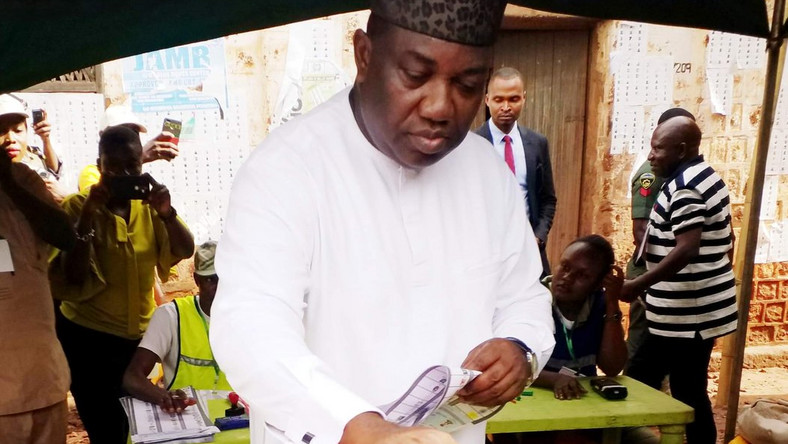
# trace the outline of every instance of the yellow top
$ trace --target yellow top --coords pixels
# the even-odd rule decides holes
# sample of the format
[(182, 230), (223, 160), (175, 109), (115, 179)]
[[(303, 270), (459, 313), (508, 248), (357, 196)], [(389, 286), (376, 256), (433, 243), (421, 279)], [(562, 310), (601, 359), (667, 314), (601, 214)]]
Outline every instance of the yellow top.
[(96, 164), (90, 164), (83, 168), (79, 175), (78, 182), (78, 189), (81, 191), (89, 188), (93, 185), (99, 182), (101, 175)]
[[(67, 283), (59, 255), (50, 269), (53, 297), (63, 300), (60, 310), (66, 318), (85, 327), (126, 338), (139, 339), (146, 330), (154, 309), (153, 286), (157, 267), (162, 281), (167, 281), (169, 269), (180, 260), (171, 253), (170, 242), (164, 223), (148, 205), (138, 200), (132, 200), (128, 226), (125, 220), (104, 208), (95, 216), (92, 227), (96, 235), (91, 239), (90, 262), (90, 272), (82, 286)], [(63, 203), (63, 207), (75, 225), (89, 193), (89, 188), (68, 197)]]

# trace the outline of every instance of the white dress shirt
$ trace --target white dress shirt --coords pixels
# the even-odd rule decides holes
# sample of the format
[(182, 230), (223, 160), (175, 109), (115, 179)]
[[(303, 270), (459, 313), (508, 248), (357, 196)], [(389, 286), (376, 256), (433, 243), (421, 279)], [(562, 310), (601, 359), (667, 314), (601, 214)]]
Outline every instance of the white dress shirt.
[[(237, 175), (231, 195), (224, 235), (219, 243), (216, 265), (221, 280), (212, 310), (211, 342), (214, 353), (230, 383), (251, 405), (253, 442), (260, 442), (264, 430), (267, 442), (301, 442), (304, 435), (312, 435), (311, 444), (338, 443), (347, 422), (357, 415), (397, 399), (426, 367), (437, 364), (459, 366), (473, 348), (491, 337), (516, 337), (536, 352), (541, 367), (548, 360), (554, 344), (550, 297), (539, 281), (540, 257), (530, 225), (526, 223), (521, 196), (508, 168), (489, 150), (489, 143), (472, 132), (458, 148), (436, 164), (418, 172), (404, 168), (370, 145), (353, 119), (347, 89), (314, 110), (278, 128), (255, 150)], [(453, 434), (461, 444), (482, 444), (485, 424), (474, 425)]]
[[(512, 129), (508, 134), (512, 140), (513, 155), (515, 166), (515, 177), (521, 188), (526, 208), (526, 214), (530, 216), (530, 210), (527, 199), (528, 195), (527, 184), (526, 180), (527, 176), (527, 167), (523, 141), (516, 121)], [(488, 124), (492, 137), (494, 148), (501, 158), (505, 160), (505, 143), (504, 138), (505, 134), (493, 123), (492, 119), (488, 119)]]

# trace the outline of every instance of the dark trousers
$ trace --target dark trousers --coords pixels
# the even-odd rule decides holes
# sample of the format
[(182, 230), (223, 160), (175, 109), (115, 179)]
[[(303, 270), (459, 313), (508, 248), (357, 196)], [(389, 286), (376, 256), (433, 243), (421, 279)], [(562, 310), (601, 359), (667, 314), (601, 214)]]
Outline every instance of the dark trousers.
[(630, 361), (627, 375), (659, 390), (665, 375), (669, 376), (671, 394), (676, 399), (695, 409), (695, 421), (688, 425), (686, 430), (687, 444), (716, 444), (716, 429), (711, 406), (707, 391), (710, 355), (714, 344), (714, 339), (702, 339), (698, 337), (692, 339), (680, 338), (671, 338), (648, 334)]
[(57, 317), (57, 332), (69, 364), (72, 380), (70, 388), (80, 416), (92, 444), (126, 444), (129, 426), (119, 398), (128, 394), (122, 389), (122, 377), (140, 340), (131, 340), (83, 327), (68, 320), (58, 312)]
[(629, 318), (626, 344), (629, 358), (624, 369), (624, 374), (628, 375), (629, 368), (631, 360), (635, 355), (638, 349), (644, 341), (648, 333), (648, 324), (645, 311), (645, 303), (641, 297), (638, 297), (629, 304)]
[(542, 279), (551, 274), (551, 271), (547, 256), (546, 248), (546, 244), (539, 245), (540, 256), (543, 268), (542, 274), (539, 279)]

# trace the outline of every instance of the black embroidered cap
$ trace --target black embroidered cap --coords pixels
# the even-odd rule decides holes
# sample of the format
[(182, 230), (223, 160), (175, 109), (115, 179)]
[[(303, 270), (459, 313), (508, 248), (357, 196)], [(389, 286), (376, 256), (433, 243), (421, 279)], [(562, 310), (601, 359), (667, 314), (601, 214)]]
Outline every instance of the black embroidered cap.
[(389, 22), (409, 30), (428, 35), (440, 39), (473, 46), (489, 46), (494, 43), (502, 20), (505, 7), (508, 2), (500, 0), (371, 0), (371, 12)]

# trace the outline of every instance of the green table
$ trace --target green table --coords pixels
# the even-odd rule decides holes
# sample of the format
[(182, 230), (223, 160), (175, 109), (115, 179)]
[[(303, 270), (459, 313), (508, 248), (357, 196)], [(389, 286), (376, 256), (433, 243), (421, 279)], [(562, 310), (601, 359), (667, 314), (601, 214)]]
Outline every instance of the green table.
[[(225, 444), (250, 444), (250, 432), (249, 428), (244, 428), (242, 429), (237, 429), (220, 432), (214, 435), (214, 443)], [(223, 417), (225, 409), (230, 408), (230, 402), (225, 399), (213, 400), (215, 399), (210, 399), (207, 401), (210, 418), (214, 420), (219, 417)]]
[(628, 389), (628, 398), (618, 401), (612, 401), (604, 399), (590, 388), (588, 378), (582, 378), (581, 383), (588, 392), (579, 400), (557, 400), (550, 389), (532, 387), (533, 396), (523, 396), (515, 403), (508, 403), (504, 409), (487, 422), (487, 433), (501, 433), (579, 429), (603, 429), (604, 443), (620, 443), (621, 427), (646, 426), (659, 426), (662, 444), (683, 444), (685, 425), (693, 421), (694, 413), (692, 408), (672, 398), (668, 395), (626, 376), (614, 378)]

